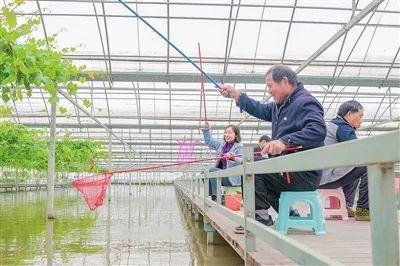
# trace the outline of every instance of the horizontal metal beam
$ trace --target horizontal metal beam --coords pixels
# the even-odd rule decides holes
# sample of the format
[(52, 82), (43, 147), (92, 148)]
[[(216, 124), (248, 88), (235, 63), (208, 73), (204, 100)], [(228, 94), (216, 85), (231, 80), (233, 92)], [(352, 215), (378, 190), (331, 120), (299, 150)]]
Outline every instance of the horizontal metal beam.
[[(140, 98), (141, 102), (154, 102), (155, 99), (158, 105), (161, 104), (170, 104), (171, 99), (167, 98), (167, 95), (161, 93), (159, 94), (148, 94)], [(356, 97), (361, 102), (366, 102), (369, 104), (378, 104), (382, 103), (386, 104), (390, 103), (389, 97), (379, 96), (374, 97)], [(175, 103), (179, 102), (183, 105), (188, 103), (195, 106), (200, 104), (197, 102), (192, 99), (197, 96), (191, 95), (187, 95), (184, 97), (179, 97), (174, 93), (172, 91), (173, 95), (172, 101)], [(123, 94), (118, 97), (108, 97), (109, 102), (110, 101), (116, 100), (120, 102), (123, 96), (125, 100), (133, 100), (132, 94)], [(210, 99), (207, 99), (207, 103), (218, 103), (224, 102), (226, 103), (230, 101), (229, 99), (223, 99), (216, 97), (210, 97)], [(325, 98), (325, 102), (333, 101), (336, 99), (344, 97), (340, 93), (336, 95), (327, 95)], [(104, 100), (104, 98), (100, 96), (101, 97), (90, 97), (92, 101)], [(258, 93), (258, 95), (254, 94), (250, 94), (252, 98), (261, 98), (261, 93)], [(317, 100), (322, 101), (323, 95), (314, 95)], [(42, 97), (31, 97), (30, 100), (42, 100)], [(86, 97), (82, 95), (82, 99)], [(85, 96), (89, 98), (89, 95)], [(391, 102), (398, 100), (396, 99)], [(191, 98), (186, 97), (190, 96)], [(342, 99), (339, 100), (343, 101)]]
[[(110, 99), (121, 99), (121, 97), (112, 98), (111, 95), (132, 95), (132, 91), (136, 90), (132, 87), (123, 87), (113, 86), (111, 90), (107, 87), (86, 87), (80, 86), (77, 92), (77, 96), (86, 95), (99, 95), (104, 96), (104, 91), (105, 89)], [(141, 86), (140, 93), (146, 95), (169, 95), (170, 89), (165, 87), (158, 86)], [(306, 89), (313, 94), (321, 94), (328, 97), (330, 95), (334, 96), (341, 95), (354, 96), (354, 91), (334, 91), (318, 89), (311, 87)], [(194, 84), (190, 87), (178, 88), (174, 87), (173, 92), (174, 96), (189, 96), (198, 95), (199, 89), (197, 85)], [(357, 93), (357, 97), (368, 97), (375, 98), (373, 97), (381, 98), (386, 95), (386, 91), (380, 91), (373, 89), (369, 91), (360, 91)], [(264, 96), (265, 86), (259, 86), (251, 88), (247, 87), (245, 91), (253, 96)], [(35, 94), (38, 97), (42, 97), (39, 89), (43, 89), (43, 87), (35, 87), (33, 89), (31, 99), (35, 98)], [(216, 92), (213, 87), (208, 86), (204, 88), (206, 92)], [(391, 97), (400, 97), (400, 93), (391, 92)], [(61, 85), (60, 88), (67, 89)], [(97, 96), (92, 98), (97, 99)], [(103, 100), (104, 98), (98, 98)]]
[[(185, 130), (183, 129), (190, 130), (198, 130), (199, 126), (194, 124), (190, 125), (173, 125), (147, 124), (140, 124), (142, 125), (134, 124), (111, 124), (113, 125), (106, 124), (102, 124), (106, 127), (112, 129), (165, 129), (174, 130), (178, 129)], [(97, 124), (84, 124), (86, 123), (76, 124), (58, 123), (56, 128), (102, 128), (104, 127)], [(264, 131), (267, 130), (271, 130), (271, 124), (261, 126), (255, 125), (242, 125), (240, 130), (260, 130)], [(28, 127), (35, 128), (49, 128), (49, 123), (42, 123), (22, 122), (22, 124)], [(397, 129), (397, 127), (386, 127), (382, 128), (378, 127), (373, 129), (373, 131), (388, 131)], [(219, 130), (224, 130), (227, 125), (215, 125), (212, 129)]]
[[(298, 80), (302, 82), (306, 85), (344, 86), (377, 87), (400, 87), (400, 79), (396, 78), (389, 78), (385, 80), (384, 77), (380, 78), (372, 77), (366, 77), (342, 76), (334, 78), (331, 76), (299, 75)], [(166, 82), (195, 83), (201, 83), (200, 76), (198, 73), (168, 73), (170, 74), (159, 72), (120, 72), (114, 71), (111, 78), (115, 82)], [(242, 74), (228, 74), (225, 75), (224, 82), (229, 83), (244, 84), (242, 83), (253, 84), (265, 84), (265, 74), (254, 74), (250, 73)], [(94, 81), (103, 81), (106, 73), (98, 72), (93, 78)], [(216, 81), (221, 81), (223, 75), (219, 73), (209, 73)]]
[[(289, 23), (319, 25), (336, 25), (340, 26), (346, 23), (346, 21), (338, 21), (318, 20), (310, 20), (302, 19), (304, 20), (276, 19), (266, 19), (264, 18), (260, 19), (249, 16), (245, 18), (235, 18), (235, 21), (246, 22), (251, 22), (255, 23), (259, 22), (268, 23)], [(232, 18), (221, 16), (185, 16), (180, 15), (178, 16), (162, 16), (164, 15), (156, 16), (145, 15), (141, 17), (151, 20), (160, 19), (165, 20), (167, 19), (181, 21), (189, 20), (200, 21), (232, 21)], [(42, 13), (42, 17), (70, 17), (74, 18), (79, 17), (89, 18), (93, 17), (110, 18), (128, 18), (134, 19), (137, 17), (135, 15), (113, 14), (103, 14), (81, 13), (70, 13), (60, 12), (58, 13), (54, 12), (52, 13)], [(400, 25), (391, 23), (390, 24), (384, 23), (358, 23), (354, 26), (361, 27), (400, 28)], [(18, 12), (17, 15), (22, 16), (32, 16), (37, 14), (34, 12)]]
[[(347, 21), (338, 21), (316, 20), (304, 20), (276, 19), (262, 19), (250, 17), (245, 18), (238, 18), (234, 20), (244, 22), (251, 22), (255, 23), (259, 22), (270, 23), (282, 23), (309, 24), (313, 25), (317, 24), (324, 25), (337, 25), (341, 26), (343, 24)], [(109, 14), (105, 14), (79, 13), (66, 13), (62, 12), (58, 13), (54, 12), (55, 13), (42, 13), (42, 17), (73, 17), (71, 18), (82, 17), (89, 18), (93, 17), (112, 18), (136, 18), (136, 15)], [(197, 21), (231, 21), (232, 19), (228, 17), (204, 16), (165, 16), (161, 15), (157, 16), (144, 15), (143, 18), (148, 19), (158, 19), (165, 20), (167, 19), (180, 21), (190, 20)], [(354, 26), (361, 27), (399, 28), (400, 25), (391, 23), (392, 24), (380, 23), (369, 23), (367, 24), (363, 23), (359, 23)], [(18, 12), (17, 15), (24, 16), (30, 16), (37, 14), (34, 12)]]
[[(177, 2), (173, 2), (169, 3), (161, 1), (124, 1), (128, 4), (149, 5), (158, 5), (163, 6), (167, 5), (176, 6), (195, 6), (218, 7), (236, 7), (236, 6), (252, 8), (263, 8), (292, 9), (294, 5), (276, 5), (257, 3), (258, 4), (237, 3), (233, 3), (225, 2), (227, 3), (207, 2), (202, 2), (189, 0), (187, 1)], [(298, 9), (325, 10), (329, 10), (348, 11), (352, 13), (353, 9), (348, 7), (322, 6), (312, 5), (310, 6), (304, 5), (300, 5), (295, 7)], [(62, 2), (69, 3), (73, 2), (78, 3), (92, 3), (92, 0), (52, 0), (52, 2)], [(393, 10), (377, 9), (376, 13), (389, 13), (396, 14), (400, 13), (398, 10)], [(113, 0), (97, 0), (96, 2), (101, 3), (114, 4), (117, 3)], [(48, 2), (48, 0), (37, 0), (40, 2)], [(362, 9), (356, 7), (355, 11), (361, 11)], [(36, 1), (34, 0), (27, 0), (30, 1)]]
[[(166, 56), (158, 55), (130, 55), (126, 54), (122, 55), (118, 54), (112, 54), (109, 59), (114, 62), (136, 62), (140, 61), (142, 63), (167, 63), (168, 61), (171, 63), (188, 63), (185, 59), (181, 57), (173, 56), (168, 59)], [(310, 66), (321, 67), (331, 67), (340, 66), (363, 68), (388, 68), (392, 66), (392, 62), (386, 62), (370, 61), (366, 62), (362, 61), (355, 61), (351, 60), (347, 61), (339, 60), (320, 60), (316, 59), (308, 65)], [(288, 58), (286, 58), (282, 63), (281, 58), (253, 58), (231, 57), (228, 64), (237, 65), (259, 65), (263, 66), (268, 65), (283, 64), (293, 66), (298, 66), (305, 61), (303, 60)], [(64, 57), (76, 61), (104, 61), (104, 55), (88, 54), (65, 54)], [(225, 57), (202, 57), (203, 64), (223, 64), (225, 61)], [(393, 68), (400, 68), (400, 63), (394, 63)], [(194, 56), (193, 60), (199, 60), (199, 58)]]
[[(162, 121), (170, 121), (168, 120), (177, 121), (196, 121), (200, 118), (197, 116), (171, 116), (173, 117), (165, 116), (157, 116), (156, 119), (152, 116), (123, 115), (115, 115), (110, 118), (114, 119), (138, 120), (136, 119), (155, 121), (153, 120)], [(384, 123), (396, 122), (400, 122), (400, 117), (396, 117), (390, 120), (384, 119), (363, 118), (363, 123), (373, 122), (374, 124), (383, 122)], [(47, 118), (48, 116), (47, 114), (39, 113), (40, 114), (25, 113), (21, 114), (21, 111), (19, 114), (19, 118)], [(208, 120), (211, 122), (227, 122), (227, 118), (217, 117)], [(231, 123), (238, 123), (242, 118), (238, 118), (232, 117), (230, 120)], [(258, 123), (259, 120), (255, 118), (250, 118), (245, 121), (247, 122)], [(96, 115), (96, 119), (105, 119), (109, 117), (106, 115)], [(57, 115), (57, 118), (64, 118), (66, 115)], [(71, 115), (71, 118), (77, 118), (77, 115)], [(325, 121), (329, 121), (332, 119), (325, 119)], [(83, 116), (78, 116), (81, 118)]]

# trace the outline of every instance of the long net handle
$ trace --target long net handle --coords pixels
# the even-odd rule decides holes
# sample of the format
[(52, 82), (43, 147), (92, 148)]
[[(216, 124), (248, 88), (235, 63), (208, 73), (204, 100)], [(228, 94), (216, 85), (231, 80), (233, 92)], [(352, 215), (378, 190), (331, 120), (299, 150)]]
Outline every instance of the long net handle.
[(195, 63), (177, 47), (171, 42), (155, 28), (149, 23), (141, 16), (124, 2), (125, 1), (119, 0), (118, 1), (123, 5), (132, 13), (143, 22), (150, 28), (165, 41), (171, 46), (199, 71), (211, 82), (218, 88), (221, 89), (220, 85), (209, 75), (205, 72)]
[[(109, 173), (122, 173), (140, 171), (144, 171), (157, 169), (175, 166), (179, 166), (181, 165), (194, 163), (206, 161), (211, 160), (215, 160), (225, 158), (227, 157), (221, 156), (217, 156), (219, 157), (215, 157), (200, 159), (183, 162), (175, 163), (171, 164), (155, 165), (146, 167), (127, 169), (123, 170), (119, 170), (111, 172)], [(239, 156), (234, 156), (237, 157)]]
[[(198, 159), (189, 161), (170, 164), (156, 165), (145, 167), (128, 169), (120, 170), (109, 172), (107, 172), (113, 174), (118, 173), (122, 173), (140, 171), (144, 171), (157, 169), (175, 166), (179, 166), (181, 165), (195, 163), (207, 161), (211, 160), (224, 159), (235, 158), (243, 156), (240, 154), (238, 155), (232, 155), (228, 157), (224, 156), (220, 156), (208, 158)], [(294, 151), (298, 150), (302, 148), (301, 146), (290, 146), (285, 149), (285, 151)], [(256, 155), (261, 155), (260, 151), (253, 154)]]
[[(206, 107), (205, 94), (205, 90), (204, 86), (205, 80), (203, 73), (201, 73), (201, 82), (202, 100), (204, 101), (202, 101), (204, 112), (204, 120), (206, 124), (208, 121)], [(203, 68), (202, 63), (202, 59), (201, 52), (200, 43), (198, 43), (198, 47), (199, 57), (200, 67)]]

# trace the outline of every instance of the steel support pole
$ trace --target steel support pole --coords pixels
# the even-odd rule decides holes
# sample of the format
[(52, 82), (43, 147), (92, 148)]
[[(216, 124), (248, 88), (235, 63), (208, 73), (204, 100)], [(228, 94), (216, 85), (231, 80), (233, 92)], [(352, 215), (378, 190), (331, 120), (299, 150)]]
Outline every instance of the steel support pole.
[(56, 111), (57, 113), (56, 104), (52, 102), (51, 107), (51, 116), (50, 139), (49, 154), (48, 163), (48, 167), (47, 190), (47, 218), (50, 219), (54, 219), (54, 187), (55, 165), (55, 141), (56, 135), (55, 137), (56, 123)]

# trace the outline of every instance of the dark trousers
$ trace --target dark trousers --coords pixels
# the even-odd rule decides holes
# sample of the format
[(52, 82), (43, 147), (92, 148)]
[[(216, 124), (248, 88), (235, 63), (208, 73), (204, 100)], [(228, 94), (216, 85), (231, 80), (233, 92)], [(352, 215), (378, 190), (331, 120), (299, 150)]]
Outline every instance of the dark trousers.
[(356, 190), (360, 182), (360, 179), (358, 179), (353, 182), (348, 184), (348, 185), (343, 186), (342, 189), (344, 193), (346, 201), (346, 205), (351, 207), (355, 204), (354, 203), (356, 192)]
[(324, 189), (334, 189), (342, 187), (343, 191), (345, 195), (346, 201), (349, 206), (353, 206), (357, 186), (360, 181), (359, 192), (359, 198), (357, 202), (357, 207), (364, 208), (369, 208), (368, 187), (368, 182), (367, 167), (356, 167), (343, 177), (333, 182), (322, 185), (320, 188)]
[(281, 191), (315, 191), (318, 187), (320, 180), (320, 175), (315, 172), (311, 175), (307, 172), (295, 172), (290, 174), (290, 183), (287, 182), (286, 176), (279, 173), (263, 174), (255, 175), (255, 209), (258, 210), (268, 209), (272, 206), (277, 213), (279, 209), (279, 199)]

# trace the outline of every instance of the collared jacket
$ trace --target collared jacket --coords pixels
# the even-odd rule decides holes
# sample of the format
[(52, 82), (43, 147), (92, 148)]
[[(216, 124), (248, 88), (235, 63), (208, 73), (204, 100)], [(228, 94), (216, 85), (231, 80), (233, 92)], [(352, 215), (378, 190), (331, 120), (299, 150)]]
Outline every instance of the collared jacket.
[[(217, 140), (212, 138), (210, 129), (206, 130), (203, 130), (204, 141), (207, 146), (212, 149), (216, 151), (220, 155), (221, 155), (222, 149), (226, 142), (223, 140)], [(231, 153), (235, 155), (242, 155), (243, 153), (243, 145), (244, 144), (235, 142), (231, 149), (230, 148), (229, 153)], [(227, 168), (228, 168), (239, 165), (242, 163), (242, 157), (236, 157), (232, 160), (226, 160), (227, 162)], [(230, 182), (234, 186), (240, 186), (241, 184), (241, 176), (235, 176), (233, 177), (228, 177)], [(217, 160), (214, 167), (218, 167), (220, 160)]]
[[(255, 117), (272, 123), (272, 140), (280, 140), (288, 146), (301, 146), (302, 150), (306, 150), (323, 146), (326, 133), (326, 127), (324, 119), (324, 113), (323, 108), (319, 102), (306, 90), (300, 81), (294, 90), (281, 105), (274, 102), (263, 104), (248, 97), (245, 93), (241, 93), (237, 105), (241, 111), (245, 111)], [(317, 178), (321, 178), (321, 171), (307, 171), (309, 175)]]
[[(326, 146), (334, 144), (351, 140), (357, 139), (356, 131), (351, 124), (350, 124), (341, 117), (337, 115), (337, 117), (328, 122), (327, 123), (327, 135), (324, 142)], [(340, 167), (336, 168), (331, 168), (323, 170), (323, 173), (320, 185), (322, 185), (333, 182), (343, 177), (355, 168), (353, 167)]]

